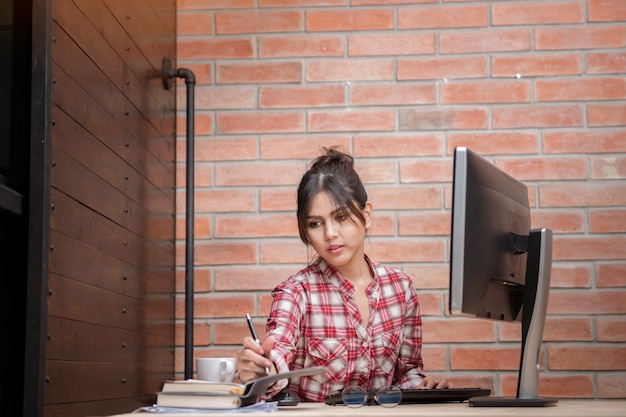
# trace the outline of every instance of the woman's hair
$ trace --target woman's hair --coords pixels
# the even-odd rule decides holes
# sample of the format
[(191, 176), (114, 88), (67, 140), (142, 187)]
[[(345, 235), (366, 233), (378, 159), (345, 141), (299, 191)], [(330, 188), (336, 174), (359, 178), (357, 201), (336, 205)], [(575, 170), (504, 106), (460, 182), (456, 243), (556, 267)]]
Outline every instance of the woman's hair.
[(365, 207), (368, 199), (365, 189), (358, 175), (354, 169), (354, 160), (352, 156), (342, 152), (335, 147), (323, 148), (324, 154), (316, 159), (302, 178), (298, 188), (297, 203), (297, 219), (300, 238), (305, 244), (309, 243), (306, 231), (307, 220), (314, 196), (323, 191), (327, 192), (337, 208), (345, 209), (365, 225), (365, 218), (362, 211)]

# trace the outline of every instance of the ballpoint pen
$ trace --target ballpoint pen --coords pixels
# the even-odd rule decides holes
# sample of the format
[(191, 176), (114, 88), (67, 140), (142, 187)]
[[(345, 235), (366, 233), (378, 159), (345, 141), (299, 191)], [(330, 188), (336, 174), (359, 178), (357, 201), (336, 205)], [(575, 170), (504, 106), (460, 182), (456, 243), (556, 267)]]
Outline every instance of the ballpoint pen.
[[(257, 343), (261, 346), (261, 343), (258, 337), (252, 321), (251, 317), (249, 313), (246, 313), (246, 317), (247, 321), (250, 331), (252, 337), (255, 341)], [(268, 367), (265, 368), (266, 374), (268, 374), (269, 376), (270, 371)]]

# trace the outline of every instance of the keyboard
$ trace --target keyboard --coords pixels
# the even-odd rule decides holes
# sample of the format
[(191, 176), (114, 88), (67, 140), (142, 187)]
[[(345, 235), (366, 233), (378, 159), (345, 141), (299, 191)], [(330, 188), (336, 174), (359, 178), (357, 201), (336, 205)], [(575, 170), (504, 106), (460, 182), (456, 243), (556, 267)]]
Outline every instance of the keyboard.
[[(400, 404), (438, 403), (447, 402), (463, 402), (473, 397), (488, 396), (492, 393), (490, 389), (476, 388), (446, 388), (444, 389), (408, 389), (402, 390), (402, 396)], [(342, 395), (340, 391), (335, 391), (326, 396), (325, 401), (326, 405), (338, 405), (343, 404)], [(376, 404), (374, 397), (377, 390), (372, 390), (368, 392), (368, 404)]]

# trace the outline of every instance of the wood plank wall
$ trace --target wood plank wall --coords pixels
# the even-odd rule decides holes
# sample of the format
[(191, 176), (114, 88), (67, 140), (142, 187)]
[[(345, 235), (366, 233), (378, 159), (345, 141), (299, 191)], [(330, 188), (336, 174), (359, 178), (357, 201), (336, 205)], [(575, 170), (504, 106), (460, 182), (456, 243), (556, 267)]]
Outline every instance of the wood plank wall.
[(174, 303), (175, 101), (175, 90), (165, 90), (161, 77), (162, 57), (175, 57), (175, 32), (176, 8), (174, 0), (55, 0), (53, 5), (51, 141), (49, 284), (46, 363), (45, 415), (68, 417), (126, 412), (151, 402), (161, 382), (174, 375)]

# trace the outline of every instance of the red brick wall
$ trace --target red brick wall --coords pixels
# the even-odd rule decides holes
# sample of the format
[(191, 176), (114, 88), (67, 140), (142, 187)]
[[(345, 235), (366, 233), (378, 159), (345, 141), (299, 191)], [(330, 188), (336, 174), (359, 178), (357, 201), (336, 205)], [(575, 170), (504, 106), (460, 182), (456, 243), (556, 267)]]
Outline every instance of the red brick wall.
[[(519, 326), (449, 316), (446, 312), (450, 221), (451, 156), (455, 145), (467, 145), (529, 185), (534, 227), (547, 226), (555, 232), (552, 285), (542, 351), (541, 396), (600, 398), (626, 397), (626, 3), (621, 0), (507, 1), (417, 0), (178, 0), (178, 66), (190, 68), (196, 73), (196, 262), (195, 349), (196, 356), (232, 355), (247, 332), (243, 317), (247, 311), (255, 316), (260, 333), (271, 301), (270, 290), (306, 263), (309, 255), (297, 237), (295, 217), (295, 188), (308, 163), (322, 146), (339, 145), (353, 153), (376, 210), (374, 228), (366, 249), (377, 260), (401, 267), (413, 277), (419, 293), (424, 319), (424, 356), (427, 372), (448, 374), (458, 385), (485, 385), (502, 395), (514, 395), (519, 349)], [(178, 91), (178, 283), (177, 372), (182, 372), (184, 253), (185, 88)]]

